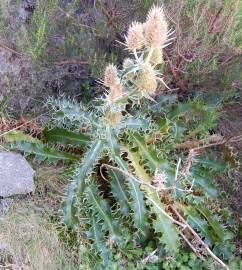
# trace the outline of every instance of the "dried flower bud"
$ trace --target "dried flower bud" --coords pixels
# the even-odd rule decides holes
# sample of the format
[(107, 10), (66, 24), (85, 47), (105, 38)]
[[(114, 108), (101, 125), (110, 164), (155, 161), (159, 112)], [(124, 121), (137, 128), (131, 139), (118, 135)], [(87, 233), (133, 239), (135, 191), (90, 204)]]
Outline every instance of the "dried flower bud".
[(150, 94), (154, 94), (157, 88), (157, 78), (155, 72), (155, 71), (151, 65), (149, 64), (145, 64), (143, 68), (138, 74), (136, 82), (136, 84), (139, 90), (143, 92), (147, 92)]
[(130, 49), (131, 51), (135, 50), (138, 50), (142, 48), (144, 46), (145, 40), (143, 32), (143, 26), (142, 24), (137, 22), (133, 22), (129, 28), (128, 30), (128, 34), (126, 38), (126, 44), (129, 50)]
[(146, 23), (145, 24), (145, 41), (147, 46), (150, 47), (157, 47), (161, 46), (165, 44), (167, 40), (168, 27), (167, 23), (165, 19), (164, 13), (162, 8), (157, 6), (153, 6), (150, 10), (148, 14)]
[(150, 63), (155, 66), (161, 64), (163, 62), (163, 58), (162, 49), (158, 47), (155, 47), (153, 51), (150, 59)]
[(117, 112), (115, 113), (111, 113), (108, 117), (109, 121), (114, 125), (118, 125), (120, 122), (122, 117), (122, 113), (121, 112)]
[(110, 90), (110, 92), (108, 96), (110, 103), (116, 102), (115, 101), (115, 100), (122, 96), (123, 92), (123, 85), (120, 83), (116, 85), (111, 87)]
[(119, 85), (120, 79), (119, 81), (117, 67), (112, 64), (110, 64), (106, 67), (105, 71), (104, 80), (104, 85), (107, 87), (111, 87), (109, 88), (116, 86), (118, 83)]

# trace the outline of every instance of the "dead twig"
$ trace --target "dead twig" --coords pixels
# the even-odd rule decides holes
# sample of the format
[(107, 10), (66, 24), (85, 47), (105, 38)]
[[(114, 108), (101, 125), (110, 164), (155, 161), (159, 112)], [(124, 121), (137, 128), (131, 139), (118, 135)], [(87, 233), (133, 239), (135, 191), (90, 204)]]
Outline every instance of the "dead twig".
[(204, 261), (205, 259), (196, 249), (192, 244), (187, 238), (180, 230), (179, 233), (183, 239), (187, 244), (199, 258)]
[(82, 65), (87, 65), (89, 64), (88, 61), (84, 61), (72, 59), (68, 59), (70, 60), (59, 61), (61, 62), (56, 62), (55, 65), (60, 66), (73, 64)]
[(21, 56), (23, 56), (23, 54), (22, 54), (11, 48), (10, 48), (7, 46), (1, 43), (0, 42), (0, 47), (14, 54)]
[(170, 205), (170, 207), (174, 214), (176, 214), (176, 215), (182, 223), (186, 225), (186, 227), (193, 235), (204, 248), (207, 252), (213, 259), (227, 270), (230, 270), (228, 266), (220, 259), (211, 251), (207, 244), (205, 244), (203, 240), (200, 237), (194, 230), (186, 221), (173, 206)]

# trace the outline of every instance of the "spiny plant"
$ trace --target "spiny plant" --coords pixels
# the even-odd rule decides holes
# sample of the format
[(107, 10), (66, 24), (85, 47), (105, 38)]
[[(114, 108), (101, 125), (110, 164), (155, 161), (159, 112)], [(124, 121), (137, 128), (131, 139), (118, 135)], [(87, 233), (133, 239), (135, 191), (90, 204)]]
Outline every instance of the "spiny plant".
[[(221, 267), (229, 269), (222, 259), (227, 260), (234, 248), (230, 241), (233, 237), (232, 229), (223, 225), (224, 221), (221, 208), (212, 206), (219, 192), (213, 180), (217, 174), (226, 170), (230, 166), (219, 158), (220, 153), (205, 151), (211, 147), (222, 145), (220, 136), (208, 134), (216, 122), (217, 112), (212, 106), (206, 106), (202, 100), (189, 100), (183, 103), (177, 103), (173, 96), (154, 97), (159, 84), (165, 84), (159, 68), (163, 62), (162, 49), (170, 43), (172, 32), (168, 27), (162, 8), (154, 5), (150, 10), (145, 23), (133, 22), (128, 30), (125, 45), (134, 57), (125, 59), (121, 69), (112, 64), (108, 65), (101, 83), (108, 89), (105, 95), (87, 106), (64, 98), (50, 100), (49, 104), (54, 112), (52, 121), (44, 131), (44, 137), (48, 144), (36, 142), (19, 141), (11, 142), (12, 147), (23, 150), (27, 154), (34, 154), (37, 160), (74, 162), (70, 169), (72, 177), (63, 205), (63, 222), (70, 228), (75, 229), (81, 226), (87, 230), (86, 236), (102, 260), (97, 262), (96, 269), (104, 269), (110, 266), (112, 251), (120, 255), (119, 267), (125, 266), (129, 258), (129, 247), (132, 243), (132, 249), (148, 246), (153, 248), (152, 255), (175, 256), (186, 243), (202, 261), (209, 255)], [(139, 259), (134, 269), (142, 269), (152, 256)]]

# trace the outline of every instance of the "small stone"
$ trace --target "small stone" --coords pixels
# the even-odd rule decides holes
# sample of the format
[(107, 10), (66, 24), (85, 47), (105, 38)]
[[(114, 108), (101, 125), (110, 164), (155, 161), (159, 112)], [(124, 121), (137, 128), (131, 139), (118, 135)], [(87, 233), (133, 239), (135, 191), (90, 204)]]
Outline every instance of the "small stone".
[(35, 171), (31, 167), (23, 156), (19, 154), (8, 152), (0, 152), (0, 197), (4, 198), (15, 195), (26, 194), (34, 192), (35, 188), (34, 181), (34, 177)]

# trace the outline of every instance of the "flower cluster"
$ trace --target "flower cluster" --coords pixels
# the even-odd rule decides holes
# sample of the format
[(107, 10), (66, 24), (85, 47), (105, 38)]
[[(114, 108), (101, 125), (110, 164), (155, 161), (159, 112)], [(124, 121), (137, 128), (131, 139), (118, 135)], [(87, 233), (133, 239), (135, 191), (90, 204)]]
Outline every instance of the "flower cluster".
[[(158, 81), (164, 82), (159, 76), (162, 76), (157, 68), (156, 70), (156, 66), (163, 63), (163, 56), (162, 49), (168, 44), (169, 38), (168, 24), (167, 24), (164, 13), (163, 8), (158, 6), (153, 6), (149, 12), (145, 23), (133, 22), (128, 29), (127, 35), (125, 38), (125, 44), (128, 50), (134, 55), (134, 59), (126, 58), (123, 62), (123, 70), (119, 72), (122, 76), (120, 77), (116, 66), (111, 64), (106, 67), (104, 79), (104, 85), (109, 88), (109, 93), (106, 100), (110, 106), (115, 106), (115, 103), (118, 103), (125, 92), (131, 97), (134, 92), (139, 97), (154, 95), (158, 87)], [(120, 121), (121, 115), (119, 112), (119, 117), (115, 116), (115, 123)], [(110, 111), (106, 114), (110, 115)]]

